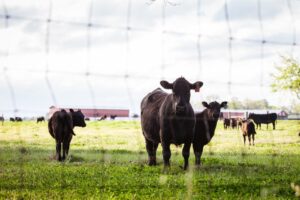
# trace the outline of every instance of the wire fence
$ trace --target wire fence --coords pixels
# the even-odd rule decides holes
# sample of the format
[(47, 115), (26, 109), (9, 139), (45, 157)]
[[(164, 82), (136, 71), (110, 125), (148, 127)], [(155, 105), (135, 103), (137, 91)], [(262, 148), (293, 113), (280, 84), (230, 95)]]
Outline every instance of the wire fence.
[[(70, 17), (61, 10), (59, 2), (52, 0), (39, 11), (28, 6), (20, 7), (9, 1), (3, 1), (0, 13), (2, 41), (6, 44), (1, 47), (2, 91), (0, 112), (15, 116), (25, 113), (36, 113), (47, 112), (50, 105), (97, 108), (102, 107), (129, 107), (132, 113), (139, 113), (139, 105), (143, 96), (159, 86), (159, 80), (166, 79), (170, 82), (181, 75), (192, 81), (200, 80), (204, 82), (203, 88), (207, 87), (206, 94), (210, 94), (207, 90), (213, 90), (225, 100), (229, 97), (243, 95), (241, 91), (246, 90), (255, 95), (258, 89), (260, 96), (267, 97), (270, 80), (269, 76), (274, 70), (274, 62), (280, 53), (298, 56), (299, 46), (297, 39), (297, 32), (300, 2), (291, 0), (280, 1), (280, 5), (275, 5), (278, 12), (277, 16), (271, 16), (272, 6), (260, 0), (246, 2), (253, 10), (250, 16), (244, 16), (236, 11), (241, 5), (236, 1), (224, 0), (223, 4), (200, 0), (187, 3), (183, 1), (173, 2), (165, 0), (147, 1), (114, 1), (113, 6), (106, 2), (93, 0), (83, 1), (77, 6)], [(20, 160), (20, 182), (23, 183), (23, 156)], [(136, 123), (136, 141), (141, 144), (139, 125)], [(276, 19), (280, 25), (270, 28), (270, 22), (276, 24)], [(277, 35), (273, 33), (287, 27), (285, 31)], [(109, 13), (103, 11), (108, 7), (113, 10)], [(242, 12), (246, 12), (248, 8), (242, 7)], [(104, 149), (103, 144), (99, 144), (100, 149)], [(193, 176), (193, 171), (189, 171), (189, 176)], [(209, 146), (209, 152), (214, 153)], [(26, 43), (26, 38), (31, 40)], [(67, 17), (56, 17), (60, 15)]]

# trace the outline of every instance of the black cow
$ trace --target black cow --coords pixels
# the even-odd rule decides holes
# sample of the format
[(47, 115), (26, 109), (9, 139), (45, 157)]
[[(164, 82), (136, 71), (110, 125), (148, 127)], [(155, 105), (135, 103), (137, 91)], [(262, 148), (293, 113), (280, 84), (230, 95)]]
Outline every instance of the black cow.
[(219, 104), (219, 103), (215, 101), (208, 104), (207, 102), (202, 102), (202, 105), (207, 108), (206, 109), (199, 113), (195, 114), (196, 118), (195, 135), (194, 134), (193, 146), (195, 157), (195, 161), (196, 165), (200, 165), (201, 161), (201, 156), (203, 151), (203, 147), (210, 142), (214, 134), (218, 120), (220, 116), (220, 111), (222, 107), (224, 107), (223, 108), (227, 106), (227, 102), (226, 101)]
[(15, 118), (11, 117), (10, 116), (10, 121), (14, 122), (15, 120)]
[(257, 126), (257, 129), (259, 126), (261, 130), (261, 124), (267, 124), (267, 130), (268, 128), (268, 124), (271, 123), (273, 124), (273, 130), (275, 130), (275, 123), (277, 119), (277, 115), (276, 113), (262, 114), (258, 114), (250, 113), (248, 119), (252, 119)]
[(110, 115), (110, 119), (115, 120), (115, 118), (118, 116), (116, 115)]
[(159, 143), (161, 143), (163, 151), (164, 167), (170, 166), (170, 156), (171, 158), (170, 144), (181, 145), (179, 144), (184, 144), (182, 152), (184, 159), (184, 169), (187, 169), (191, 143), (193, 139), (195, 123), (195, 119), (194, 112), (190, 103), (190, 90), (193, 89), (198, 92), (203, 83), (199, 81), (192, 84), (182, 77), (177, 79), (172, 83), (165, 81), (160, 82), (161, 86), (166, 89), (171, 89), (172, 93), (170, 95), (158, 88), (144, 97), (141, 103), (141, 125), (143, 134), (145, 138), (147, 152), (149, 159), (148, 165), (156, 165), (156, 151)]
[(226, 129), (230, 127), (230, 119), (229, 118), (225, 118), (224, 117), (223, 122), (224, 129)]
[(21, 117), (15, 117), (15, 121), (18, 122), (19, 122), (23, 121)]
[(4, 117), (2, 116), (0, 116), (0, 121), (2, 122), (2, 126), (4, 122)]
[[(65, 160), (66, 156), (68, 154), (70, 143), (74, 134), (73, 129), (75, 126), (84, 127), (86, 126), (83, 113), (79, 110), (75, 112), (74, 110), (70, 109), (70, 113), (67, 113), (66, 110), (56, 111), (49, 120), (48, 125), (48, 129), (50, 134), (56, 141), (56, 159), (59, 161)], [(63, 154), (61, 158), (61, 146), (63, 143)]]
[(252, 137), (252, 145), (254, 145), (255, 135), (256, 134), (254, 122), (253, 121), (248, 119), (249, 120), (243, 120), (242, 123), (242, 132), (244, 140), (244, 146), (246, 142), (246, 137), (248, 137), (249, 143), (250, 146), (251, 144), (251, 135)]
[(41, 117), (37, 117), (37, 123), (42, 122), (46, 121), (45, 120), (45, 119), (42, 115)]
[(237, 128), (237, 119), (233, 118), (230, 118), (230, 127), (233, 129)]

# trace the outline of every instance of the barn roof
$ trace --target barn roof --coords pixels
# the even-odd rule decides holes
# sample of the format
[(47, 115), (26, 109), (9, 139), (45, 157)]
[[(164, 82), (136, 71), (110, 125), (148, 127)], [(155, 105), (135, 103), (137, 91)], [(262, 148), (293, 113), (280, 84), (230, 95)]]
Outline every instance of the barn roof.
[[(80, 109), (85, 116), (86, 117), (96, 117), (94, 118), (100, 117), (105, 115), (109, 117), (109, 116), (114, 115), (115, 115), (118, 117), (129, 117), (129, 109), (101, 109), (95, 108), (97, 109), (91, 108), (73, 108), (71, 109), (75, 110), (75, 111)], [(61, 109), (65, 109), (65, 110), (69, 111), (71, 108), (66, 108), (60, 107), (51, 106), (48, 114), (48, 117), (52, 116), (53, 113)]]

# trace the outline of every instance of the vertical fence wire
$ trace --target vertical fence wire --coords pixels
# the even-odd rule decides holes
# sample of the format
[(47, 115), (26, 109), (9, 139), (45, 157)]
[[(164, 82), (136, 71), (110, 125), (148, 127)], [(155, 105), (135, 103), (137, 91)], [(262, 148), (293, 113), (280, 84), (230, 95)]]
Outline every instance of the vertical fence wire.
[(201, 12), (202, 4), (201, 0), (197, 0), (197, 29), (198, 27), (196, 41), (197, 54), (198, 70), (197, 68), (196, 80), (201, 80), (202, 76), (202, 57), (201, 40), (201, 31), (202, 27), (201, 22)]
[(91, 31), (93, 27), (92, 19), (93, 11), (93, 0), (91, 0), (89, 5), (88, 14), (88, 22), (86, 26), (86, 66), (85, 77), (88, 89), (90, 94), (91, 102), (93, 109), (97, 108), (96, 107), (96, 104), (94, 90), (91, 83), (90, 77), (90, 63), (91, 45)]
[(166, 14), (167, 0), (163, 0), (162, 2), (161, 13), (161, 78), (162, 80), (165, 79), (165, 70), (166, 66), (165, 59), (165, 28), (166, 18)]
[(48, 13), (48, 17), (46, 21), (46, 25), (45, 42), (45, 79), (47, 87), (53, 102), (54, 106), (57, 106), (58, 104), (55, 93), (50, 80), (49, 77), (49, 70), (50, 72), (49, 63), (50, 44), (51, 25), (52, 21), (52, 10), (53, 4), (52, 0), (49, 0)]
[(294, 13), (292, 8), (293, 8), (291, 0), (286, 0), (287, 4), (288, 10), (290, 14), (292, 29), (292, 38), (291, 51), (290, 53), (292, 58), (294, 54), (294, 50), (297, 43), (297, 31), (295, 23), (295, 18)]
[(264, 48), (266, 43), (264, 31), (263, 20), (262, 15), (262, 11), (261, 0), (257, 0), (257, 13), (259, 25), (260, 32), (261, 36), (260, 49), (260, 83), (259, 81), (260, 87), (260, 91), (261, 95), (263, 95), (264, 77), (264, 56), (265, 58), (264, 52)]
[[(4, 79), (7, 85), (9, 92), (12, 104), (14, 116), (18, 113), (17, 101), (16, 99), (14, 87), (13, 88), (12, 82), (9, 75), (8, 76), (9, 68), (8, 64), (9, 54), (9, 44), (8, 42), (6, 48), (5, 46), (4, 55), (4, 62), (2, 68), (3, 66), (3, 73)], [(3, 0), (2, 0), (2, 4), (4, 15), (4, 30), (6, 31), (6, 35), (10, 34), (9, 33), (9, 24), (10, 16), (8, 12), (8, 10), (6, 6), (6, 2)]]
[(228, 92), (229, 96), (231, 96), (232, 88), (232, 70), (233, 62), (232, 47), (233, 37), (232, 32), (232, 28), (230, 22), (229, 12), (227, 0), (225, 0), (224, 7), (225, 18), (228, 32), (228, 50), (229, 58), (228, 75), (228, 83), (227, 81), (228, 88)]

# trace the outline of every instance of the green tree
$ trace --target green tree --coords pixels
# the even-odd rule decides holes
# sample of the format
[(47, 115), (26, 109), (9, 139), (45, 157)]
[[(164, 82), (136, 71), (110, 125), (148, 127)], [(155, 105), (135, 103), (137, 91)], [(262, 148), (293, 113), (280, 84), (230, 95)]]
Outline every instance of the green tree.
[(243, 104), (237, 97), (233, 97), (228, 103), (228, 108), (231, 109), (242, 109), (244, 108)]
[(293, 58), (282, 56), (281, 55), (282, 61), (281, 66), (277, 66), (276, 68), (277, 70), (276, 74), (272, 74), (272, 75), (274, 79), (273, 83), (271, 84), (272, 90), (273, 92), (284, 91), (289, 91), (295, 94), (298, 99), (300, 100), (300, 66), (298, 61)]

